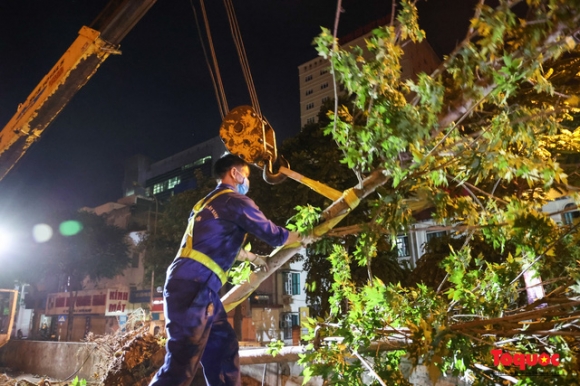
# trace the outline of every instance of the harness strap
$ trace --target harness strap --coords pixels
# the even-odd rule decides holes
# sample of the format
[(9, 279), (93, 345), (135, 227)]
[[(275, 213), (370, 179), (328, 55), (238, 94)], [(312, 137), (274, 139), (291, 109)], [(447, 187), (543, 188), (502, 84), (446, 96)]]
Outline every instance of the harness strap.
[(227, 273), (212, 259), (208, 256), (194, 249), (190, 249), (189, 251), (185, 251), (180, 257), (185, 258), (189, 258), (194, 260), (202, 264), (216, 275), (220, 280), (223, 286), (227, 281)]
[(210, 257), (192, 248), (193, 240), (193, 229), (196, 215), (204, 209), (206, 205), (222, 194), (234, 192), (230, 189), (225, 189), (220, 191), (208, 198), (207, 197), (199, 201), (193, 208), (193, 213), (187, 227), (185, 237), (186, 239), (185, 246), (178, 251), (177, 257), (182, 258), (190, 258), (202, 264), (216, 275), (220, 280), (223, 286), (227, 280), (227, 273)]

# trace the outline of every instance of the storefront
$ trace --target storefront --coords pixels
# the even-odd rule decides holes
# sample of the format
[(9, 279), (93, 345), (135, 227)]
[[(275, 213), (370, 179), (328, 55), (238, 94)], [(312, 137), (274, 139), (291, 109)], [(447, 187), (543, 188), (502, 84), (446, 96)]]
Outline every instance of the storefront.
[[(49, 294), (47, 300), (45, 314), (41, 316), (50, 320), (52, 325), (51, 334), (56, 334), (56, 340), (66, 340), (68, 325), (72, 323), (72, 332), (71, 341), (80, 341), (90, 333), (99, 335), (116, 331), (119, 327), (121, 321), (125, 319), (129, 310), (129, 288), (116, 288), (110, 289), (78, 291), (75, 300), (74, 293), (71, 300), (71, 293), (66, 292)], [(74, 301), (72, 321), (69, 318), (70, 300)]]

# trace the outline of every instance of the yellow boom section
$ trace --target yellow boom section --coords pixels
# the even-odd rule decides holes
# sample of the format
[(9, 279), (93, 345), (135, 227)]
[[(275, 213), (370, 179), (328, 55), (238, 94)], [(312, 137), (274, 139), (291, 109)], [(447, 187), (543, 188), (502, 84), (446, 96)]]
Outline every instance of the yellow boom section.
[(14, 321), (14, 317), (16, 310), (18, 295), (17, 291), (15, 290), (0, 289), (0, 348), (4, 345), (9, 341)]
[(116, 51), (115, 47), (101, 39), (99, 32), (87, 27), (82, 27), (77, 38), (56, 64), (31, 93), (25, 102), (19, 105), (16, 112), (12, 118), (0, 132), (0, 179), (2, 179), (14, 165), (24, 154), (33, 142), (37, 140), (50, 123), (65, 106), (73, 95), (86, 83), (109, 54)]

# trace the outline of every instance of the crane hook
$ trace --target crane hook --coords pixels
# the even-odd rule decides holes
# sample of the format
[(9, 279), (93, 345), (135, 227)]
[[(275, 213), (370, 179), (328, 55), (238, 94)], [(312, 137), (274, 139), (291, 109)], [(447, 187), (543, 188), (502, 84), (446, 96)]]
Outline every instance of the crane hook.
[[(276, 173), (273, 172), (273, 163), (270, 157), (265, 164), (263, 170), (263, 180), (272, 185), (278, 184), (286, 180), (288, 176), (280, 172)], [(284, 157), (280, 155), (278, 159), (279, 159), (280, 166), (290, 169), (290, 165), (288, 161)]]

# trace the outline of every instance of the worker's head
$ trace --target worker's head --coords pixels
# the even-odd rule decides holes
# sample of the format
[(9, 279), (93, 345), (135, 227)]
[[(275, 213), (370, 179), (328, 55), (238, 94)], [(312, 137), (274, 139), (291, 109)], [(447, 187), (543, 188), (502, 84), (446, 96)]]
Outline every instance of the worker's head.
[(236, 156), (231, 154), (229, 154), (220, 158), (214, 165), (214, 175), (222, 182), (236, 187), (239, 193), (246, 194), (249, 189), (249, 181), (250, 169), (248, 163)]

